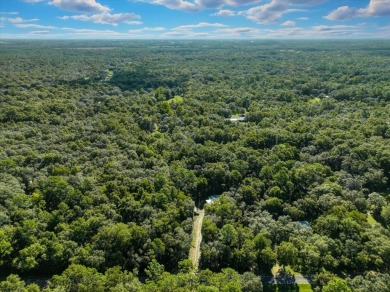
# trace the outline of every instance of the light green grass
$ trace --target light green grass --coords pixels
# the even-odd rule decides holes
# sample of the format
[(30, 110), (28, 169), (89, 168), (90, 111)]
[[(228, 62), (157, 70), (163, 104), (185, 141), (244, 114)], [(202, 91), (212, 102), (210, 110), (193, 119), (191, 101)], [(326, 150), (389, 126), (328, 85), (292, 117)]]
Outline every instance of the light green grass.
[(378, 223), (369, 212), (367, 215), (367, 222), (372, 226), (373, 226)]
[(292, 267), (288, 266), (285, 267), (285, 268), (287, 272), (291, 274), (291, 275), (300, 274), (296, 272), (295, 272)]
[[(275, 276), (276, 274), (281, 272), (281, 267), (277, 264), (275, 264), (271, 270), (271, 273)], [(285, 271), (292, 275), (300, 275), (300, 273), (299, 272), (295, 272), (292, 267), (288, 265), (289, 266), (285, 266)]]
[(278, 264), (276, 264), (272, 267), (271, 272), (274, 277), (279, 271), (280, 267)]
[(183, 98), (182, 97), (177, 95), (176, 97), (175, 95), (175, 97), (168, 100), (166, 101), (169, 103), (173, 103), (173, 102), (177, 103), (181, 103), (183, 102)]
[(309, 292), (313, 292), (313, 290), (310, 284), (299, 284), (297, 285), (264, 285), (264, 292)]
[[(266, 292), (270, 291), (274, 292), (279, 291), (277, 292), (282, 292), (286, 291), (290, 292), (294, 291), (305, 292), (313, 292), (313, 290), (311, 284), (307, 283), (308, 284), (301, 284), (281, 285), (282, 284), (276, 285), (264, 285), (264, 291)], [(285, 271), (290, 274), (293, 275), (297, 275), (301, 276), (302, 275), (298, 272), (294, 271), (294, 269), (290, 266), (285, 266)], [(281, 268), (277, 263), (272, 269), (271, 271), (274, 276), (276, 275), (276, 274), (281, 272)]]
[(313, 98), (308, 101), (310, 103), (318, 103), (322, 100), (320, 98), (316, 97), (317, 98)]
[(298, 284), (299, 290), (299, 292), (313, 292), (312, 288), (310, 284)]
[(105, 70), (105, 73), (106, 75), (104, 79), (106, 81), (110, 81), (114, 74), (114, 72), (110, 70)]

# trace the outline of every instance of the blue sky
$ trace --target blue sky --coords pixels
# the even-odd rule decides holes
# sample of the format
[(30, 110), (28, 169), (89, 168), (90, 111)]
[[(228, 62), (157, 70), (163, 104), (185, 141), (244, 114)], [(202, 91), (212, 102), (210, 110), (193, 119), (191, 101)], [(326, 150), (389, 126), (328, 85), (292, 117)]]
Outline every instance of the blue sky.
[(317, 38), (321, 39), (374, 38), (390, 38), (390, 0), (221, 0), (0, 0), (0, 39), (31, 39), (199, 39), (308, 39)]

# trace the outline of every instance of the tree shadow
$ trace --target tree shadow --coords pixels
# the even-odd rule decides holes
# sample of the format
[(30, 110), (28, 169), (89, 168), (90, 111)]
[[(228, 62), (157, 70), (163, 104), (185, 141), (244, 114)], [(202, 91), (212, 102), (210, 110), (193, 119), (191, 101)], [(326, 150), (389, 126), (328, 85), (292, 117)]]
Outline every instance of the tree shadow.
[(267, 292), (275, 292), (277, 291), (282, 292), (280, 291), (287, 292), (299, 292), (299, 288), (298, 284), (295, 283), (295, 279), (294, 275), (287, 273), (280, 273), (273, 277), (263, 277), (263, 283), (264, 291)]
[(295, 283), (293, 284), (273, 284), (263, 285), (263, 291), (266, 292), (299, 292), (299, 286)]

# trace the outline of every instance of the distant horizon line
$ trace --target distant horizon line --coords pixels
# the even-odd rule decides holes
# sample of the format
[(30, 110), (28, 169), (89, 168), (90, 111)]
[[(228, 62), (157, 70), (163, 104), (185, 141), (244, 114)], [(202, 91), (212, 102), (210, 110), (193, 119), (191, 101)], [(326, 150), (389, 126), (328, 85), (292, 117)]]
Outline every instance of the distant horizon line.
[(370, 41), (390, 41), (390, 37), (388, 38), (369, 38), (365, 37), (359, 38), (348, 38), (344, 39), (338, 38), (279, 38), (263, 38), (259, 39), (241, 38), (219, 38), (209, 39), (205, 38), (173, 39), (147, 38), (143, 39), (144, 38), (127, 38), (129, 39), (121, 38), (116, 38), (111, 39), (107, 38), (98, 38), (94, 39), (92, 38), (88, 39), (78, 38), (0, 38), (0, 42), (3, 41), (246, 41), (250, 42), (267, 41), (338, 41), (342, 42), (347, 41), (357, 41), (361, 40)]

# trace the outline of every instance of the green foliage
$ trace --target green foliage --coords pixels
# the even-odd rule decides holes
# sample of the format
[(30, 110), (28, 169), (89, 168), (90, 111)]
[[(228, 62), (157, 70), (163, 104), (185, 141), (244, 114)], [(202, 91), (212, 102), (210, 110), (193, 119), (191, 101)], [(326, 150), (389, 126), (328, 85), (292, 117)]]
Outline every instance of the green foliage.
[(154, 280), (158, 279), (164, 272), (164, 265), (160, 264), (155, 260), (153, 259), (148, 265), (147, 269), (145, 271), (146, 275), (150, 278), (148, 279)]
[(182, 273), (188, 273), (192, 271), (193, 271), (194, 267), (192, 261), (190, 259), (186, 259), (184, 260), (183, 260), (178, 263), (179, 271)]
[(287, 242), (282, 242), (278, 247), (277, 245), (276, 250), (277, 258), (280, 264), (285, 265), (292, 265), (296, 262), (298, 254), (298, 249), (291, 243)]
[(238, 236), (237, 232), (234, 227), (230, 224), (225, 224), (222, 228), (220, 232), (220, 238), (223, 243), (230, 246), (233, 246), (237, 244)]
[(388, 291), (390, 286), (390, 278), (389, 274), (383, 274), (371, 271), (365, 275), (361, 275), (357, 276), (352, 279), (347, 279), (347, 282), (348, 286), (352, 289), (350, 290), (358, 292), (369, 291), (377, 292), (384, 291)]
[(21, 185), (17, 179), (13, 176), (9, 174), (5, 173), (1, 173), (0, 176), (0, 202), (5, 203), (7, 199), (8, 200), (12, 199), (12, 197), (19, 194), (23, 194), (25, 193)]
[[(269, 274), (276, 263), (292, 265), (295, 271), (316, 276), (320, 286), (344, 284), (330, 282), (334, 275), (365, 275), (347, 281), (352, 290), (380, 291), (386, 284), (390, 266), (389, 206), (390, 154), (388, 114), (390, 110), (389, 63), (389, 41), (314, 42), (290, 41), (281, 43), (268, 41), (254, 42), (217, 41), (213, 42), (125, 41), (9, 41), (1, 44), (0, 81), (0, 268), (6, 274), (42, 274), (51, 280), (49, 290), (160, 291), (261, 291), (258, 276)], [(194, 275), (187, 259), (191, 241), (194, 206), (205, 209), (202, 233), (200, 273)], [(2, 285), (8, 289), (38, 289), (24, 284), (17, 276), (11, 276)], [(233, 116), (246, 116), (245, 122), (232, 122), (225, 119)], [(210, 195), (222, 195), (211, 204), (204, 205)], [(142, 284), (138, 278), (150, 277), (148, 283)]]
[(263, 285), (261, 281), (261, 278), (250, 272), (245, 272), (241, 277), (242, 287), (242, 291), (245, 292), (262, 292), (263, 290)]
[(107, 288), (111, 291), (140, 291), (142, 286), (138, 278), (131, 273), (127, 271), (122, 271), (120, 267), (118, 266), (107, 269), (105, 273), (105, 285), (107, 290)]
[(9, 275), (6, 279), (5, 281), (0, 282), (0, 290), (6, 292), (10, 292), (19, 291), (23, 292), (26, 291), (25, 286), (25, 282), (21, 280), (19, 276), (15, 275)]
[(325, 292), (349, 292), (352, 290), (347, 286), (346, 281), (340, 278), (336, 277), (334, 278), (328, 282), (328, 284), (323, 287), (322, 291)]
[(45, 254), (45, 247), (39, 244), (39, 243), (35, 243), (19, 251), (19, 256), (14, 259), (12, 263), (17, 269), (23, 271), (27, 271), (31, 270), (35, 268), (39, 265), (40, 258), (42, 258)]
[(92, 268), (88, 268), (80, 265), (70, 265), (64, 272), (61, 276), (54, 276), (49, 284), (50, 288), (62, 289), (66, 291), (104, 291), (104, 276)]
[(382, 219), (384, 223), (388, 226), (390, 226), (390, 204), (387, 205), (382, 207), (381, 216)]
[(12, 245), (11, 238), (9, 238), (4, 230), (0, 230), (0, 265), (4, 265), (7, 260), (8, 256), (12, 253), (13, 249)]

